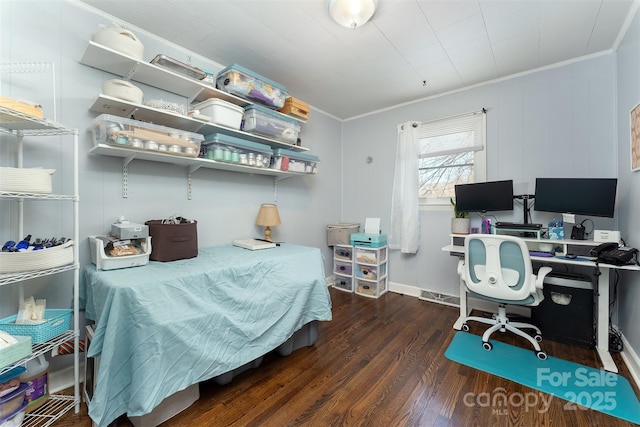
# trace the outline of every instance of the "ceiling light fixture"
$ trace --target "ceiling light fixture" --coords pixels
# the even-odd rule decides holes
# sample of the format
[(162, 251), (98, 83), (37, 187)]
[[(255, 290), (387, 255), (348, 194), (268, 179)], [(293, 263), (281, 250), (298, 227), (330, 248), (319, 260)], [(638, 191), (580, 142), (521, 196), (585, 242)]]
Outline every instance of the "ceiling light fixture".
[(354, 29), (363, 25), (370, 20), (376, 10), (378, 1), (376, 0), (329, 0), (329, 11), (330, 15), (334, 21), (343, 26), (349, 28)]

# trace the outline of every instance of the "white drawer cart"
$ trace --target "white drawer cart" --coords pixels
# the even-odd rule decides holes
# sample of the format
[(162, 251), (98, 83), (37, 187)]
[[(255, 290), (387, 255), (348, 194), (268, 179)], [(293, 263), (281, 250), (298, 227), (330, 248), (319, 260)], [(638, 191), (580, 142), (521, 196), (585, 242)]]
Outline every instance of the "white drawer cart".
[(354, 290), (353, 271), (354, 261), (354, 247), (350, 245), (334, 245), (333, 268), (333, 287), (340, 290), (348, 292), (353, 292)]
[(353, 270), (354, 290), (356, 294), (369, 297), (375, 298), (379, 297), (388, 291), (387, 275), (388, 271), (387, 267), (388, 261), (388, 246), (377, 248), (354, 246), (354, 261)]
[(73, 142), (73, 156), (71, 160), (73, 169), (73, 194), (47, 194), (0, 191), (0, 199), (18, 202), (18, 229), (10, 233), (22, 237), (24, 233), (23, 224), (23, 206), (26, 201), (39, 200), (49, 200), (68, 201), (73, 203), (72, 227), (73, 231), (73, 262), (53, 268), (41, 269), (15, 273), (0, 273), (0, 286), (19, 283), (19, 299), (24, 299), (23, 282), (39, 277), (54, 275), (73, 270), (73, 329), (67, 331), (42, 343), (32, 345), (32, 355), (8, 366), (0, 366), (0, 374), (50, 351), (66, 341), (73, 340), (74, 344), (74, 395), (51, 394), (43, 406), (26, 415), (23, 425), (36, 426), (49, 426), (74, 406), (76, 414), (80, 410), (79, 373), (79, 333), (78, 300), (79, 273), (78, 254), (79, 219), (78, 208), (79, 201), (78, 192), (78, 131), (48, 120), (37, 118), (0, 106), (0, 133), (11, 135), (7, 138), (0, 138), (7, 143), (16, 143), (17, 167), (23, 167), (23, 138), (28, 137), (72, 136)]

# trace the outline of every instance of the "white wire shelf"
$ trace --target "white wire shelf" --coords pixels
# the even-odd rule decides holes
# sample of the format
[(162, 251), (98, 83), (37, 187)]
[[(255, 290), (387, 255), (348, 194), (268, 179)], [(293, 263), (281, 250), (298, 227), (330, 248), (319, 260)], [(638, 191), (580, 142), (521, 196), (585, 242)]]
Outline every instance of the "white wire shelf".
[(0, 286), (8, 284), (50, 275), (55, 274), (66, 271), (74, 270), (79, 268), (79, 264), (75, 263), (74, 264), (70, 264), (53, 268), (40, 270), (35, 270), (23, 272), (13, 273), (6, 273), (0, 274)]

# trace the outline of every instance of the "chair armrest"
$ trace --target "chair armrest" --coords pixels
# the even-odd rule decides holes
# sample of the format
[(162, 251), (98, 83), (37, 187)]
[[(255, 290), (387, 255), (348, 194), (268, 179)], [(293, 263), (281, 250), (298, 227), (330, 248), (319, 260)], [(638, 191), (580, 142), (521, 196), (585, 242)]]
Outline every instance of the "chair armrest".
[(536, 278), (536, 288), (541, 289), (543, 288), (543, 285), (545, 277), (552, 271), (552, 268), (548, 266), (543, 266), (539, 268)]
[(465, 261), (461, 259), (458, 262), (457, 270), (457, 274), (460, 276), (462, 276), (465, 263)]

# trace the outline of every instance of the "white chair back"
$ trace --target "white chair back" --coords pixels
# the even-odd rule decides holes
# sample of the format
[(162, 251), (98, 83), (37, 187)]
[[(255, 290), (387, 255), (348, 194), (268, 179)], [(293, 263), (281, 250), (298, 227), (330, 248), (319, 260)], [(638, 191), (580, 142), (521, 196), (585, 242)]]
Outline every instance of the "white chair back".
[(525, 242), (518, 237), (506, 235), (472, 234), (465, 237), (465, 265), (462, 274), (467, 287), (472, 292), (487, 297), (499, 300), (513, 301), (514, 303), (523, 302), (536, 293), (535, 279), (528, 249)]

